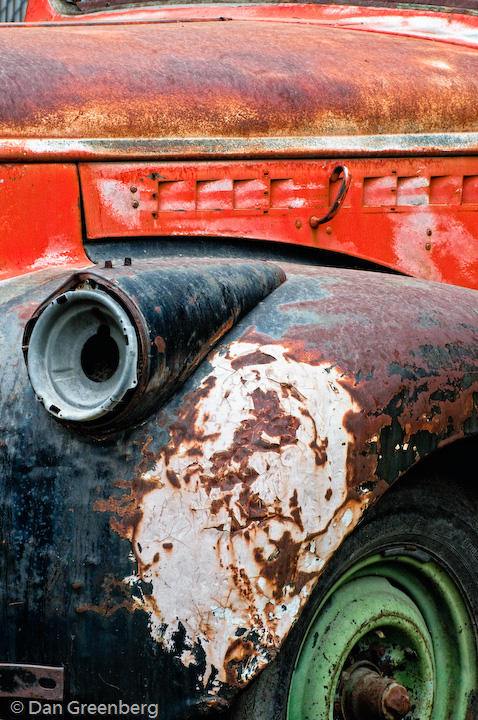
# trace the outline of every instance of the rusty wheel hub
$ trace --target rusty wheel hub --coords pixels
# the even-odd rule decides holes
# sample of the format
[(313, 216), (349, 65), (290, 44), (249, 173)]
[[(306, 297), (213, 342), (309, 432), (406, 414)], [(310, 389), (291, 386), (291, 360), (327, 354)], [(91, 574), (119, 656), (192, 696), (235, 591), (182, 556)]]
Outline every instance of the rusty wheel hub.
[(377, 668), (369, 663), (358, 663), (342, 672), (341, 683), (341, 707), (344, 720), (402, 720), (411, 709), (411, 700), (406, 688), (401, 685), (393, 678), (383, 676)]

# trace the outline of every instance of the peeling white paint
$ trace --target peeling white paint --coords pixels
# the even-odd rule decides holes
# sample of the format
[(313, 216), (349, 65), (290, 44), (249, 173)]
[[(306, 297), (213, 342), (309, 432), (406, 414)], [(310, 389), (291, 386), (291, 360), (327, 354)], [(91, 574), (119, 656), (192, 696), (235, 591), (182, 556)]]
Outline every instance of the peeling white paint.
[(342, 524), (346, 527), (350, 526), (353, 520), (353, 514), (351, 510), (347, 509), (342, 518)]
[[(215, 682), (227, 680), (227, 654), (246, 630), (254, 630), (259, 640), (254, 651), (239, 648), (243, 682), (256, 673), (278, 649), (302, 609), (324, 565), (361, 514), (367, 498), (360, 502), (347, 500), (346, 465), (348, 446), (352, 438), (342, 425), (345, 413), (359, 410), (341, 384), (344, 376), (340, 368), (325, 362), (314, 366), (287, 358), (282, 347), (274, 345), (260, 347), (260, 351), (276, 358), (273, 362), (234, 368), (233, 360), (258, 351), (257, 344), (238, 343), (231, 346), (228, 357), (216, 352), (210, 361), (215, 382), (208, 395), (199, 399), (195, 430), (203, 439), (185, 441), (168, 449), (172, 454), (166, 464), (164, 451), (154, 469), (143, 476), (157, 485), (142, 498), (143, 519), (136, 528), (135, 545), (141, 577), (152, 585), (152, 592), (136, 602), (149, 613), (152, 637), (173, 649), (173, 636), (181, 622), (187, 632), (186, 655), (199, 643), (207, 656), (205, 683), (214, 667), (219, 671)], [(255, 432), (254, 392), (273, 397), (281, 414), (295, 423), (295, 441), (281, 444), (273, 411)], [(219, 454), (237, 446), (237, 433), (247, 426), (252, 436), (246, 466), (232, 455), (214, 481), (213, 465)], [(261, 516), (245, 513), (245, 502), (252, 493)], [(277, 563), (284, 560), (284, 552), (292, 562), (282, 577)], [(173, 471), (180, 485), (179, 489), (169, 482), (167, 472)], [(234, 475), (244, 478), (242, 482), (231, 482)], [(316, 446), (323, 448), (319, 458)], [(199, 449), (200, 455), (187, 453)], [(294, 506), (300, 514), (293, 515)]]

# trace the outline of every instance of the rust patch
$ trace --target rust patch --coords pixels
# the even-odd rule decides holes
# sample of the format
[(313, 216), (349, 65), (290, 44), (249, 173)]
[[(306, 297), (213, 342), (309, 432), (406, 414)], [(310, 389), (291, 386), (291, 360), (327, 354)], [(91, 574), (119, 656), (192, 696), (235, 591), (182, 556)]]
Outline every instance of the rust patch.
[(239, 638), (233, 641), (226, 654), (224, 661), (224, 666), (226, 681), (227, 682), (232, 685), (236, 685), (240, 675), (240, 667), (254, 652), (254, 648), (253, 643), (245, 639)]
[(142, 517), (141, 505), (143, 496), (151, 490), (161, 486), (161, 481), (146, 479), (145, 474), (156, 460), (156, 455), (148, 448), (152, 441), (152, 436), (148, 436), (141, 450), (142, 460), (137, 464), (132, 483), (120, 478), (115, 480), (113, 484), (118, 488), (127, 491), (123, 496), (119, 497), (113, 495), (106, 499), (97, 499), (93, 506), (94, 511), (111, 513), (110, 522), (110, 528), (123, 538), (133, 541), (135, 530)]
[[(478, 90), (478, 59), (471, 49), (440, 43), (438, 51), (434, 42), (417, 38), (399, 37), (309, 24), (257, 22), (252, 19), (228, 23), (218, 22), (162, 23), (160, 47), (157, 42), (156, 23), (116, 24), (113, 33), (105, 33), (102, 26), (54, 27), (26, 27), (11, 33), (1, 58), (6, 80), (4, 92), (12, 101), (0, 111), (0, 135), (5, 138), (211, 138), (220, 149), (222, 138), (288, 137), (467, 132), (478, 128), (474, 104)], [(444, 69), (430, 62), (436, 53), (449, 68), (449, 77), (459, 78), (458, 87), (443, 81)], [(343, 48), (347, 47), (349, 64), (361, 79), (360, 83), (343, 72)], [(38, 71), (33, 78), (23, 60), (28, 55)], [(130, 73), (130, 58), (135, 56), (135, 74)], [(154, 66), (161, 66), (162, 73), (151, 72)], [(68, 48), (58, 57), (58, 46)]]
[(295, 489), (293, 494), (289, 501), (289, 505), (291, 514), (291, 516), (301, 531), (304, 530), (301, 518), (301, 510), (298, 506), (297, 488)]
[[(187, 395), (180, 410), (178, 412), (178, 419), (171, 425), (170, 430), (171, 440), (167, 447), (163, 450), (165, 462), (168, 463), (175, 450), (181, 443), (190, 441), (198, 445), (208, 439), (214, 439), (214, 435), (206, 435), (201, 433), (196, 427), (196, 423), (198, 411), (198, 404), (201, 399), (207, 397), (214, 386), (216, 381), (215, 376), (209, 376), (204, 382), (201, 387)], [(214, 434), (217, 438), (218, 433)]]
[(76, 608), (76, 613), (83, 613), (88, 611), (96, 613), (104, 617), (110, 617), (120, 610), (123, 609), (129, 612), (133, 612), (136, 608), (132, 597), (124, 583), (111, 576), (106, 576), (102, 584), (102, 589), (104, 597), (104, 601), (100, 604), (87, 604), (81, 605)]
[(283, 590), (285, 585), (290, 583), (292, 578), (297, 578), (297, 567), (298, 557), (302, 542), (294, 542), (288, 529), (278, 541), (271, 541), (277, 551), (265, 559), (263, 548), (254, 548), (254, 559), (260, 567), (261, 575), (269, 581), (274, 586), (274, 598), (279, 601), (283, 596)]
[(164, 339), (160, 336), (156, 336), (154, 340), (154, 343), (156, 347), (160, 353), (164, 353), (166, 349), (166, 347)]
[(179, 489), (180, 487), (180, 483), (178, 478), (175, 472), (174, 471), (170, 469), (166, 471), (166, 476), (171, 485), (175, 488)]
[[(244, 343), (235, 347), (236, 355), (215, 353), (208, 359), (215, 369), (196, 391), (187, 395), (170, 430), (169, 445), (158, 454), (154, 469), (145, 471), (145, 480), (162, 482), (143, 498), (143, 516), (135, 531), (138, 576), (154, 586), (153, 595), (161, 596), (162, 623), (147, 598), (143, 606), (150, 613), (153, 636), (168, 646), (174, 642), (174, 628), (178, 617), (188, 615), (187, 635), (191, 643), (202, 642), (210, 668), (219, 668), (218, 682), (229, 667), (239, 684), (276, 652), (281, 637), (307, 597), (306, 592), (320, 572), (331, 541), (327, 534), (340, 535), (360, 506), (349, 509), (343, 491), (345, 484), (346, 431), (339, 446), (344, 465), (333, 472), (325, 440), (335, 426), (335, 416), (318, 411), (326, 396), (345, 410), (354, 406), (344, 389), (334, 392), (329, 388), (330, 377), (337, 380), (337, 370), (330, 376), (325, 367), (313, 369), (285, 358), (283, 349), (265, 347), (264, 353), (275, 360), (264, 364), (256, 354), (257, 345)], [(252, 627), (261, 653), (247, 654), (248, 644), (228, 662), (224, 660), (239, 627)], [(325, 510), (323, 497), (332, 475), (337, 489), (336, 501)], [(195, 595), (191, 597), (191, 585), (183, 587), (183, 578), (177, 576), (177, 566), (194, 579)], [(163, 539), (179, 540), (165, 554)], [(237, 362), (234, 369), (231, 362), (245, 356), (247, 362)], [(174, 597), (163, 589), (175, 586)], [(180, 489), (171, 485), (171, 477), (179, 483)], [(249, 364), (254, 356), (259, 363)]]
[(269, 390), (265, 392), (258, 387), (250, 394), (254, 408), (250, 414), (254, 416), (243, 421), (234, 435), (232, 446), (229, 450), (216, 453), (213, 459), (213, 470), (218, 473), (232, 460), (239, 463), (247, 459), (258, 450), (279, 452), (281, 447), (297, 442), (296, 433), (300, 423), (296, 417), (286, 414), (281, 406), (276, 392)]
[(231, 361), (231, 367), (235, 370), (250, 365), (267, 364), (275, 362), (276, 358), (261, 351), (257, 351), (247, 355), (241, 356)]

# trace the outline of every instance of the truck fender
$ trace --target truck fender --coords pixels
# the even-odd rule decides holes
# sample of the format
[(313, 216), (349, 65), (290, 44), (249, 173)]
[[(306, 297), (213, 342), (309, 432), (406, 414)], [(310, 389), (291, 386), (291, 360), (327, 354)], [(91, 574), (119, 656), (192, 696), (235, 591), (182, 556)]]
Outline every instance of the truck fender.
[(340, 269), (283, 265), (288, 278), (233, 328), (194, 373), (181, 391), (163, 408), (144, 445), (142, 468), (126, 497), (139, 509), (134, 515), (118, 513), (118, 497), (95, 508), (113, 514), (112, 528), (132, 542), (135, 569), (123, 581), (130, 586), (149, 584), (150, 594), (135, 592), (135, 607), (148, 613), (151, 635), (189, 665), (200, 655), (205, 660), (200, 681), (209, 693), (223, 695), (248, 683), (274, 657), (301, 612), (328, 561), (365, 512), (405, 471), (442, 446), (478, 431), (478, 299), (474, 291), (402, 277)]

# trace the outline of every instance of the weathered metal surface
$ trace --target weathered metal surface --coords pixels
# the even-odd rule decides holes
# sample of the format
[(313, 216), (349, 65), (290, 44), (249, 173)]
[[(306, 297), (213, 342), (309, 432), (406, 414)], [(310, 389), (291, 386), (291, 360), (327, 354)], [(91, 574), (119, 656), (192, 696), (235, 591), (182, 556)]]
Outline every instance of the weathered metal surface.
[(309, 220), (310, 227), (314, 229), (320, 225), (330, 221), (334, 218), (344, 202), (349, 189), (352, 177), (348, 168), (344, 165), (337, 165), (334, 168), (329, 179), (329, 183), (332, 188), (342, 174), (342, 181), (338, 187), (337, 194), (328, 212), (323, 217), (311, 216)]
[(478, 159), (471, 157), (452, 158), (390, 159), (347, 159), (346, 164), (352, 175), (352, 183), (339, 213), (327, 223), (314, 227), (311, 218), (325, 216), (337, 193), (337, 184), (329, 180), (336, 162), (324, 160), (292, 161), (173, 163), (97, 163), (80, 165), (80, 172), (87, 233), (90, 238), (141, 236), (219, 236), (269, 240), (330, 250), (369, 260), (413, 276), (478, 288)]
[(0, 663), (0, 697), (42, 698), (44, 700), (62, 700), (64, 688), (64, 667), (43, 666), (26, 664)]
[(411, 706), (410, 698), (406, 688), (399, 684), (394, 678), (381, 675), (379, 669), (368, 663), (358, 663), (349, 670), (343, 673), (343, 680), (344, 684), (341, 697), (342, 711), (345, 720), (361, 720), (366, 717), (370, 720), (401, 720), (410, 712)]
[(78, 172), (76, 166), (63, 164), (41, 165), (0, 165), (0, 280), (37, 269), (59, 265), (84, 265), (90, 263), (83, 250), (79, 192)]
[[(189, 652), (199, 641), (209, 661), (205, 677), (229, 684), (244, 683), (274, 656), (289, 628), (297, 618), (325, 563), (371, 502), (407, 467), (451, 437), (462, 435), (455, 418), (472, 416), (477, 388), (477, 327), (469, 322), (475, 295), (462, 296), (462, 307), (455, 318), (460, 340), (446, 321), (454, 288), (436, 295), (415, 281), (373, 277), (373, 292), (365, 275), (319, 271), (289, 281), (248, 318), (249, 329), (208, 358), (212, 370), (178, 410), (167, 447), (156, 453), (153, 439), (147, 450), (155, 453), (155, 465), (142, 476), (151, 489), (140, 497), (141, 521), (121, 516), (113, 499), (97, 508), (112, 512), (117, 531), (132, 540), (139, 569), (127, 582), (151, 582), (152, 594), (138, 601), (150, 614), (152, 636), (172, 647), (180, 616), (188, 639), (182, 661), (188, 662)], [(177, 578), (177, 566), (186, 570), (184, 577)], [(394, 307), (400, 316), (390, 320)]]
[(472, 46), (478, 46), (478, 20), (475, 14), (452, 12), (450, 7), (427, 10), (423, 8), (385, 7), (386, 2), (380, 2), (380, 8), (352, 5), (346, 5), (270, 3), (233, 5), (205, 4), (162, 6), (145, 6), (111, 9), (90, 14), (72, 15), (70, 5), (52, 6), (48, 0), (31, 0), (28, 4), (27, 20), (31, 22), (61, 22), (65, 24), (89, 22), (111, 23), (128, 21), (155, 22), (159, 20), (177, 21), (186, 20), (216, 20), (222, 18), (239, 20), (250, 19), (299, 23), (303, 22), (338, 26), (367, 31), (426, 38), (449, 43)]
[[(393, 37), (319, 25), (250, 21), (218, 22), (201, 22), (62, 27), (61, 23), (47, 27), (14, 27), (7, 24), (0, 29), (0, 64), (2, 68), (2, 103), (0, 107), (0, 138), (201, 138), (302, 137), (419, 133), (477, 132), (478, 55), (475, 49), (403, 37)], [(343, 72), (344, 46), (353, 75)]]
[[(24, 355), (27, 366), (38, 359), (33, 357), (30, 342), (37, 323), (44, 313), (54, 306), (58, 319), (45, 340), (47, 348), (55, 340), (58, 344), (57, 354), (48, 359), (44, 383), (55, 386), (54, 409), (42, 398), (46, 408), (62, 419), (63, 400), (76, 401), (64, 387), (73, 383), (72, 374), (81, 371), (82, 342), (76, 349), (78, 353), (77, 365), (69, 366), (66, 352), (56, 338), (59, 325), (64, 332), (69, 323), (77, 324), (68, 332), (81, 336), (86, 316), (92, 317), (91, 329), (106, 328), (110, 337), (109, 319), (100, 300), (79, 318), (71, 315), (71, 304), (66, 298), (74, 293), (79, 300), (86, 293), (91, 301), (95, 294), (111, 297), (119, 308), (123, 308), (133, 323), (132, 336), (136, 333), (138, 352), (134, 387), (115, 398), (115, 404), (97, 418), (80, 421), (82, 431), (101, 435), (136, 424), (145, 418), (179, 387), (210, 350), (235, 323), (285, 280), (285, 275), (279, 267), (265, 262), (218, 261), (210, 260), (206, 266), (199, 261), (136, 262), (130, 262), (114, 267), (111, 261), (105, 269), (74, 274), (36, 309), (26, 326), (23, 342)], [(108, 348), (95, 344), (96, 365), (104, 379), (105, 362), (109, 368)], [(84, 389), (97, 394), (101, 400), (89, 402), (94, 406), (104, 401), (100, 380), (96, 376)], [(120, 360), (112, 373), (122, 371)]]
[(20, 355), (26, 304), (39, 303), (61, 283), (39, 273), (37, 289), (32, 274), (3, 285), (2, 363), (1, 526), (2, 599), (5, 632), (0, 638), (0, 656), (7, 661), (66, 665), (66, 697), (157, 700), (161, 718), (185, 717), (188, 707), (196, 718), (199, 705), (210, 705), (253, 677), (278, 650), (332, 554), (369, 505), (406, 469), (445, 443), (478, 431), (478, 305), (474, 291), (391, 276), (291, 265), (285, 268), (289, 279), (236, 325), (176, 394), (144, 426), (99, 443), (58, 424), (34, 398)]
[(115, 160), (119, 161), (157, 158), (162, 159), (194, 159), (199, 160), (235, 158), (251, 159), (303, 157), (307, 158), (326, 157), (338, 158), (359, 157), (396, 157), (469, 154), (478, 154), (478, 132), (455, 133), (410, 134), (298, 137), (202, 138), (117, 138), (113, 139), (85, 138), (4, 139), (0, 137), (0, 160), (14, 162), (28, 158), (36, 162), (57, 161), (95, 161)]

